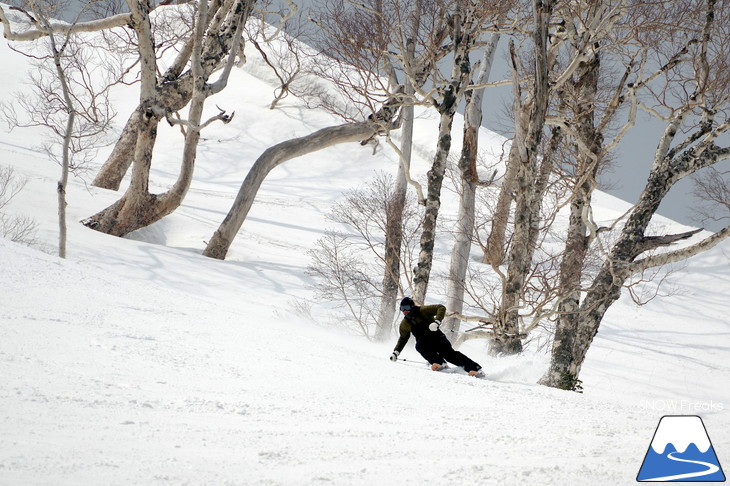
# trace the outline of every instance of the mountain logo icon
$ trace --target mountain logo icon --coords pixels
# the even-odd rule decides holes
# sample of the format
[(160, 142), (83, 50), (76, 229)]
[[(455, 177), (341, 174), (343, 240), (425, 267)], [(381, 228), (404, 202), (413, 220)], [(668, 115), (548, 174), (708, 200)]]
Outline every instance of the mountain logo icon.
[(664, 416), (660, 420), (637, 477), (637, 482), (664, 482), (677, 481), (700, 482), (724, 482), (726, 479), (702, 419), (698, 416)]

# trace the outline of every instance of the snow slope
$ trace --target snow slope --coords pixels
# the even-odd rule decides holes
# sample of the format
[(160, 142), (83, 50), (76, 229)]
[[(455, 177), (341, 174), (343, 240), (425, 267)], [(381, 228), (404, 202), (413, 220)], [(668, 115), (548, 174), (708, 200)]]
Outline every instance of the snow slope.
[[(415, 485), (633, 484), (661, 415), (701, 414), (721, 464), (730, 464), (730, 312), (730, 247), (727, 243), (690, 261), (666, 283), (674, 294), (637, 308), (626, 296), (609, 311), (583, 368), (584, 395), (559, 391), (535, 385), (548, 363), (546, 352), (533, 350), (519, 357), (498, 359), (487, 356), (483, 343), (471, 341), (462, 349), (485, 367), (487, 380), (428, 371), (410, 343), (402, 355), (413, 362), (390, 363), (387, 358), (395, 342), (373, 343), (314, 322), (299, 303), (311, 300), (306, 254), (325, 228), (324, 216), (341, 194), (371, 177), (375, 170), (395, 171), (395, 156), (384, 149), (372, 157), (371, 147), (340, 146), (286, 163), (271, 173), (226, 262), (200, 257), (204, 244), (224, 217), (248, 168), (261, 151), (272, 144), (337, 122), (329, 114), (306, 110), (290, 98), (276, 111), (267, 109), (273, 87), (251, 73), (259, 72), (252, 54), (247, 69), (236, 72), (230, 89), (208, 104), (238, 111), (233, 124), (210, 126), (200, 147), (195, 181), (181, 210), (157, 224), (122, 240), (88, 230), (76, 222), (113, 202), (120, 196), (73, 179), (68, 190), (69, 258), (64, 261), (53, 256), (57, 235), (55, 185), (60, 169), (33, 151), (34, 135), (28, 131), (0, 132), (0, 165), (11, 166), (29, 179), (27, 187), (10, 205), (9, 212), (31, 214), (39, 223), (39, 250), (0, 240), (0, 485), (256, 485), (260, 484)], [(157, 191), (173, 183), (182, 143), (176, 131), (161, 127), (152, 182)], [(4, 85), (0, 99), (7, 99), (22, 78), (26, 63), (0, 41)], [(623, 214), (627, 204), (603, 194), (597, 200), (599, 218)], [(427, 154), (434, 121), (425, 116), (418, 121), (419, 153)], [(118, 93), (121, 124), (134, 103), (134, 90)], [(415, 163), (415, 171), (426, 169), (427, 157)]]

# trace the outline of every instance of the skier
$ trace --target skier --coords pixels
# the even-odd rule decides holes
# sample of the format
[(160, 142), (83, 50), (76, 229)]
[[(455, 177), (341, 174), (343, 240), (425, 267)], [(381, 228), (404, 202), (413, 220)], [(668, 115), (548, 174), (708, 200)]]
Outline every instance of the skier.
[(440, 370), (446, 365), (446, 361), (464, 368), (470, 376), (482, 375), (481, 366), (462, 353), (455, 350), (445, 335), (439, 328), (441, 321), (445, 315), (446, 309), (444, 305), (416, 306), (411, 297), (405, 297), (400, 304), (400, 310), (404, 313), (404, 318), (399, 325), (400, 337), (389, 360), (395, 362), (412, 334), (416, 337), (416, 349), (426, 360), (430, 364), (433, 371)]

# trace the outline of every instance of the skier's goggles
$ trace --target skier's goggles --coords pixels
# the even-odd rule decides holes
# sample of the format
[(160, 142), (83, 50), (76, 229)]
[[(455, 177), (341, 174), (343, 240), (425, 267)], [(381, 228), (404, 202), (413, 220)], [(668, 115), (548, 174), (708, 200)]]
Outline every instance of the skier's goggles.
[(405, 304), (400, 306), (400, 310), (401, 312), (406, 311), (412, 311), (414, 307), (414, 306), (409, 304)]

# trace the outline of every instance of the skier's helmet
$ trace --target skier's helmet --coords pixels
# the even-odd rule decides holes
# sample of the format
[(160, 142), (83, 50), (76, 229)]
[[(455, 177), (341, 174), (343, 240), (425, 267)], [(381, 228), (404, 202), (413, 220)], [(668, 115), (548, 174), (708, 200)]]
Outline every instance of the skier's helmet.
[(408, 312), (415, 310), (416, 306), (413, 300), (409, 297), (406, 297), (401, 301), (400, 306), (400, 310), (401, 312), (406, 311), (410, 311)]

